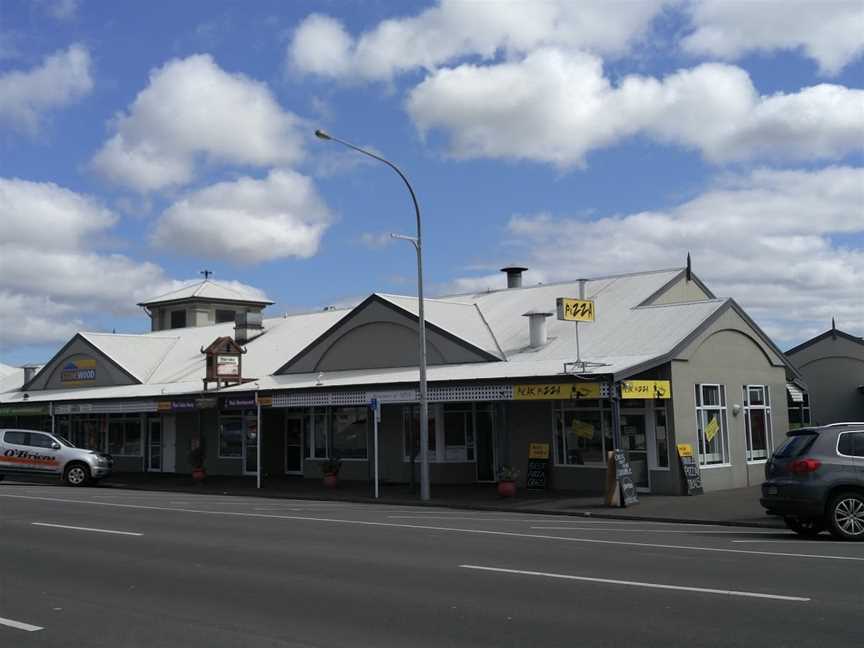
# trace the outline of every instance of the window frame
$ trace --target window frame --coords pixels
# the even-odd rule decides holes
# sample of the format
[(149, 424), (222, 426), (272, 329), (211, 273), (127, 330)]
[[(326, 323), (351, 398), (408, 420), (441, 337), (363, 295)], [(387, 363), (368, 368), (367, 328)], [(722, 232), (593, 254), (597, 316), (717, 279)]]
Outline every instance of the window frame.
[[(745, 459), (748, 464), (763, 464), (767, 462), (774, 450), (773, 437), (773, 417), (771, 401), (770, 385), (745, 384), (743, 388), (743, 399), (744, 405), (743, 409), (745, 426)], [(766, 440), (765, 457), (754, 457), (754, 452), (752, 440), (752, 434), (753, 428), (751, 415), (752, 411), (762, 411), (765, 418), (765, 434)], [(761, 405), (751, 405), (750, 400), (750, 389), (761, 389), (763, 394), (763, 401)]]
[[(562, 400), (554, 401), (551, 408), (552, 428), (553, 464), (555, 468), (588, 468), (592, 469), (605, 468), (607, 464), (605, 460), (611, 448), (606, 447), (607, 430), (611, 438), (611, 428), (606, 430), (607, 418), (604, 414), (608, 413), (609, 422), (613, 427), (611, 401), (607, 399), (598, 399), (598, 404), (594, 406), (586, 406), (578, 401), (566, 401)], [(560, 416), (566, 411), (600, 414), (601, 448), (601, 455), (604, 460), (585, 462), (581, 464), (575, 463), (567, 463), (559, 457), (557, 438), (559, 430), (559, 424)], [(567, 453), (566, 434), (562, 438), (563, 451), (566, 459)]]
[[(428, 463), (445, 464), (477, 464), (476, 439), (477, 405), (482, 403), (470, 402), (431, 403), (428, 410), (430, 423), (434, 426), (434, 434), (430, 425), (430, 447), (428, 451)], [(463, 427), (462, 432), (464, 444), (447, 446), (445, 406), (465, 409), (450, 412), (462, 414)], [(402, 463), (411, 463), (411, 456), (409, 453), (408, 426), (415, 418), (413, 410), (417, 410), (417, 420), (419, 425), (419, 406), (414, 404), (408, 404), (402, 407)], [(454, 458), (448, 458), (447, 447), (455, 449), (463, 449), (464, 455)], [(414, 463), (418, 462), (420, 457), (419, 451)]]
[[(728, 409), (728, 402), (726, 395), (725, 384), (715, 383), (695, 383), (694, 401), (696, 416), (696, 440), (697, 452), (700, 469), (727, 468), (732, 466), (732, 457), (729, 446)], [(712, 412), (717, 412), (720, 425), (719, 433), (721, 450), (719, 462), (708, 463), (708, 454), (714, 455), (718, 453), (707, 453), (707, 447), (708, 441), (704, 433), (704, 429), (707, 423), (707, 415)], [(717, 387), (719, 405), (703, 405), (705, 387)]]
[[(858, 454), (848, 455), (840, 452), (840, 444), (841, 438), (845, 435), (853, 435), (860, 434), (863, 441), (864, 439), (864, 430), (851, 430), (838, 433), (835, 449), (837, 455), (841, 457), (852, 459), (853, 461), (858, 460), (864, 460), (864, 455), (856, 455)], [(854, 441), (855, 437), (853, 437), (853, 450), (858, 448)]]

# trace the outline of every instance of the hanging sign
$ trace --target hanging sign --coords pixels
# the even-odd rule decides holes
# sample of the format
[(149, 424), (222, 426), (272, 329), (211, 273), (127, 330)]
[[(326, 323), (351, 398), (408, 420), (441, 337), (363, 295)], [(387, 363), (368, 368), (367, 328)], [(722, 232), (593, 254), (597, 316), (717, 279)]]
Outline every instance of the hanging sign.
[(220, 377), (235, 377), (240, 375), (240, 357), (237, 355), (216, 355), (216, 374)]
[(677, 450), (686, 485), (687, 495), (695, 495), (702, 494), (703, 490), (699, 468), (693, 453), (693, 447), (689, 444), (677, 444)]
[(671, 383), (667, 380), (630, 380), (621, 383), (621, 399), (671, 399)]
[(577, 437), (587, 439), (593, 439), (595, 431), (594, 427), (592, 424), (574, 419), (571, 424), (571, 428), (573, 432)]
[(582, 322), (591, 322), (595, 321), (595, 306), (593, 300), (587, 300), (567, 298), (556, 298), (557, 314), (557, 319), (567, 321)]
[(719, 421), (717, 417), (713, 417), (705, 427), (704, 432), (706, 440), (710, 443), (714, 438), (718, 432), (720, 428)]

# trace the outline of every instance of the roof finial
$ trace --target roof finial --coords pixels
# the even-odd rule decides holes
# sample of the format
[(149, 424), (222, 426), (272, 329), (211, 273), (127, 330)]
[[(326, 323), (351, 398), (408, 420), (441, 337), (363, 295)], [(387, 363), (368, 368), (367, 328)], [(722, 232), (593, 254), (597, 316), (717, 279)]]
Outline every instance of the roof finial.
[(205, 270), (200, 271), (200, 274), (204, 276), (204, 281), (207, 281), (209, 278), (213, 273), (213, 272), (207, 269), (203, 269)]
[(686, 265), (686, 280), (689, 281), (692, 279), (692, 269), (691, 258), (689, 250), (687, 254)]
[(836, 324), (835, 319), (836, 318), (832, 317), (832, 325), (831, 327), (832, 339), (836, 339)]

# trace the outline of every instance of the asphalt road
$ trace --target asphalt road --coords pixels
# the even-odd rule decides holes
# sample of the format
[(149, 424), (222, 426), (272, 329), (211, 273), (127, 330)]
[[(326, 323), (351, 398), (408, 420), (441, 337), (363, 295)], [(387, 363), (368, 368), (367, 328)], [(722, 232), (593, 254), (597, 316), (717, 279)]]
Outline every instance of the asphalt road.
[(0, 647), (55, 646), (110, 647), (411, 646), (864, 646), (864, 546), (823, 539), (807, 542), (785, 532), (517, 514), (478, 513), (424, 508), (181, 494), (0, 483)]

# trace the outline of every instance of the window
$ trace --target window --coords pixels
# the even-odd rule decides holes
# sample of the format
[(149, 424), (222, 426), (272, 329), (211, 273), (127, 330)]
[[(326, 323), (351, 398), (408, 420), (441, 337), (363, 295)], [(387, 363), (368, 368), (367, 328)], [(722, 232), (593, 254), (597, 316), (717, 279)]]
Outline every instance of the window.
[[(476, 435), (477, 417), (481, 418), (485, 426), (491, 421), (491, 411), (483, 406), (470, 403), (455, 403), (448, 405), (429, 405), (428, 432), (429, 436), (428, 457), (430, 462), (445, 463), (474, 463), (476, 459)], [(403, 408), (403, 461), (411, 461), (413, 455), (415, 461), (419, 461), (419, 406)]]
[(655, 437), (657, 457), (657, 464), (658, 468), (669, 468), (669, 435), (666, 404), (664, 403), (654, 408), (655, 424)]
[(809, 398), (809, 394), (802, 390), (801, 395), (801, 400), (795, 401), (791, 394), (787, 392), (787, 402), (789, 422), (789, 429), (796, 429), (811, 426), (811, 418)]
[(142, 450), (141, 427), (141, 416), (110, 415), (108, 425), (108, 452), (113, 455), (120, 456), (141, 456)]
[(44, 434), (30, 433), (29, 445), (33, 447), (47, 448), (51, 448), (55, 442), (48, 436)]
[(170, 312), (170, 328), (174, 329), (177, 328), (182, 328), (186, 327), (186, 310), (176, 310)]
[(234, 416), (220, 416), (219, 421), (219, 458), (238, 458), (243, 456), (243, 417), (239, 415)]
[(772, 426), (770, 400), (770, 393), (767, 385), (748, 385), (743, 388), (744, 413), (746, 441), (746, 461), (765, 461), (769, 456), (773, 447), (772, 438)]
[(474, 408), (473, 404), (444, 404), (444, 411), (444, 456), (443, 460), (447, 462), (473, 462), (475, 458), (475, 431)]
[(837, 453), (845, 456), (864, 457), (864, 432), (853, 432), (851, 433), (843, 433), (839, 435), (837, 449)]
[(328, 412), (326, 408), (311, 408), (309, 416), (309, 422), (306, 427), (305, 452), (306, 458), (313, 459), (324, 459), (328, 458)]
[(235, 310), (219, 309), (215, 309), (215, 323), (217, 324), (231, 322), (232, 324), (235, 320)]
[(606, 465), (606, 452), (612, 450), (611, 432), (612, 428), (611, 411), (607, 408), (575, 408), (566, 403), (556, 403), (554, 412), (555, 420), (555, 437), (554, 441), (555, 461), (557, 465)]
[[(107, 444), (107, 416), (103, 416), (98, 418), (81, 418), (73, 416), (70, 419), (70, 429), (69, 436), (76, 447), (85, 449), (89, 449), (106, 452)], [(64, 429), (61, 426), (61, 435)]]
[(332, 410), (330, 419), (332, 427), (331, 432), (333, 456), (344, 459), (367, 459), (367, 442), (369, 427), (370, 410), (366, 407), (339, 407)]
[(695, 384), (696, 400), (697, 442), (700, 465), (704, 466), (729, 464), (729, 450), (725, 390), (725, 385)]
[(5, 434), (4, 439), (6, 443), (14, 445), (20, 445), (24, 446), (29, 445), (30, 434), (28, 432), (16, 431), (7, 431)]

